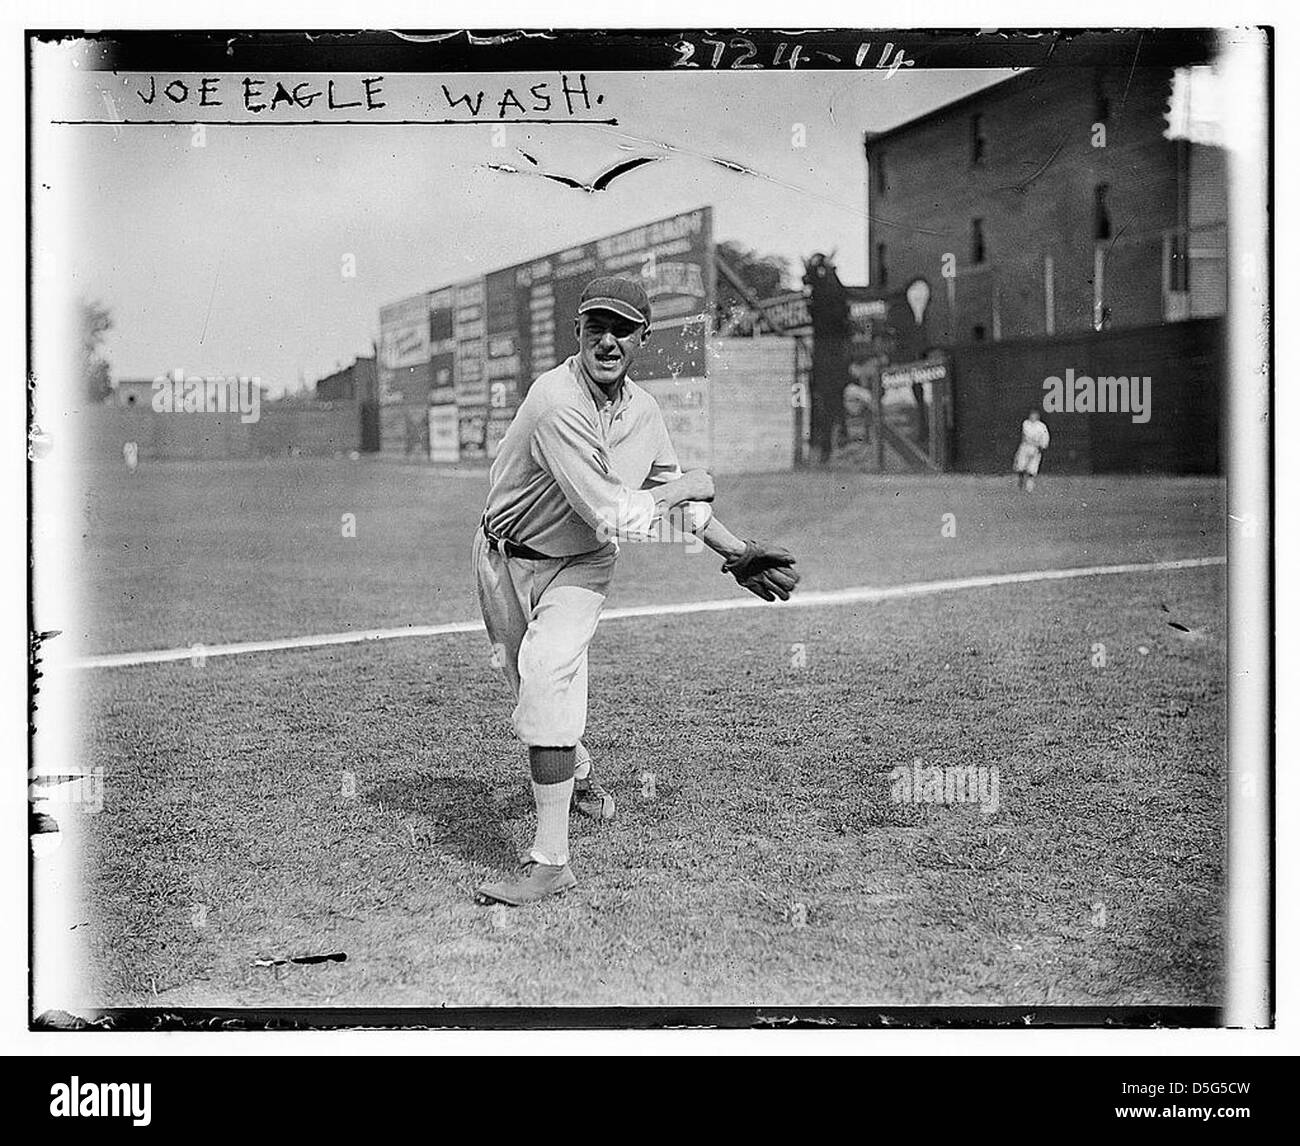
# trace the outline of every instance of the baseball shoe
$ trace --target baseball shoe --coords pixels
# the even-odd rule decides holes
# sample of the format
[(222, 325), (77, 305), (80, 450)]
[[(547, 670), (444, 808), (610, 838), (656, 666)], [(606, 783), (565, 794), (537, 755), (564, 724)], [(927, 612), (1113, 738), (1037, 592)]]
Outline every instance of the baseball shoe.
[(481, 904), (497, 902), (513, 906), (518, 906), (539, 901), (552, 895), (561, 894), (576, 886), (577, 881), (568, 865), (546, 865), (530, 860), (525, 863), (519, 877), (481, 885), (476, 891), (476, 900)]
[(589, 774), (587, 778), (575, 781), (571, 802), (571, 809), (598, 820), (611, 820), (615, 817), (616, 809), (614, 798), (595, 779), (593, 774)]

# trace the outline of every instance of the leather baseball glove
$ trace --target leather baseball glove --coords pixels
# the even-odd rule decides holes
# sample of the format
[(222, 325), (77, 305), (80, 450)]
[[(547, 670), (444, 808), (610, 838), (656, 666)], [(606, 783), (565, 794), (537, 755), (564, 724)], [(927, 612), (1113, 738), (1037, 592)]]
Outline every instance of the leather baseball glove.
[(722, 568), (722, 573), (730, 573), (742, 587), (767, 601), (787, 600), (801, 578), (794, 569), (795, 559), (787, 550), (747, 539), (743, 553), (727, 561)]

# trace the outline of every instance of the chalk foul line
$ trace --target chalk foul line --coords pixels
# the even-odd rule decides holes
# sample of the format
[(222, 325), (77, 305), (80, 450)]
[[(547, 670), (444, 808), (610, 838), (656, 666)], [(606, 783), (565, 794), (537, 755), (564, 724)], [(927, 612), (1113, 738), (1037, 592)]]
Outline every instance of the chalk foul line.
[[(862, 604), (1001, 586), (1102, 576), (1173, 571), (1226, 565), (1225, 555), (1153, 562), (1041, 570), (912, 583), (883, 587), (853, 587), (835, 590), (799, 592), (788, 601), (775, 606), (751, 596), (680, 603), (640, 605), (608, 609), (602, 613), (601, 623), (636, 618), (733, 611), (760, 608), (805, 608)], [(94, 669), (126, 667), (267, 652), (324, 647), (413, 638), (425, 638), (484, 631), (482, 621), (464, 621), (430, 625), (415, 625), (178, 648), (95, 655), (63, 661), (52, 655), (43, 659), (45, 668)]]

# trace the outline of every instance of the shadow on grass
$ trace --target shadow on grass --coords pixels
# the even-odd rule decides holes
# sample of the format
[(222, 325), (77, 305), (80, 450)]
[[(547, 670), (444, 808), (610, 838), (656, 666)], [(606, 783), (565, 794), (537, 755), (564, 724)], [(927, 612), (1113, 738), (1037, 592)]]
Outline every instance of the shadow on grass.
[(447, 852), (473, 864), (510, 870), (520, 862), (505, 824), (524, 812), (523, 800), (501, 800), (491, 785), (480, 779), (456, 776), (427, 776), (408, 782), (387, 782), (368, 792), (365, 798), (369, 803), (396, 811), (417, 840), (434, 849)]

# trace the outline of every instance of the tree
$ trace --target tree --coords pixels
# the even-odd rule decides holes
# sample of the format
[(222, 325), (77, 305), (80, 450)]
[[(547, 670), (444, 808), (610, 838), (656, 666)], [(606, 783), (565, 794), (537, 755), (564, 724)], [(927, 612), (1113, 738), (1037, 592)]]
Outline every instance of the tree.
[[(758, 299), (764, 300), (792, 289), (788, 282), (788, 259), (773, 255), (762, 255), (733, 241), (716, 243), (716, 253)], [(740, 319), (750, 309), (741, 292), (723, 275), (719, 274), (716, 279), (716, 308), (720, 327), (745, 327), (749, 325)]]
[(82, 398), (92, 402), (101, 402), (112, 393), (110, 366), (101, 352), (103, 338), (113, 325), (111, 314), (107, 308), (92, 300), (80, 299), (78, 303), (79, 349), (78, 372)]

